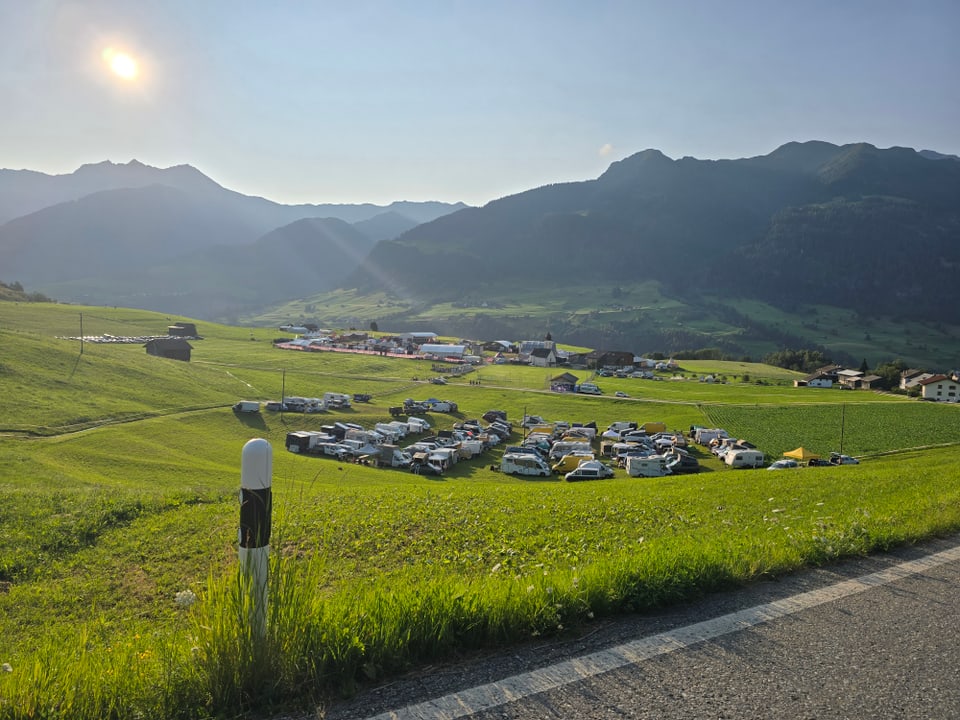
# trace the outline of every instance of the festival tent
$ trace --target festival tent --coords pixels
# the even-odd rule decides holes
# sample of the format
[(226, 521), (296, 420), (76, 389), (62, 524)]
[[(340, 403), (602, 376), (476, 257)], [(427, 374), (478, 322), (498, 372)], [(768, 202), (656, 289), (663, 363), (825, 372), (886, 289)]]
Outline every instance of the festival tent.
[(799, 461), (805, 462), (811, 459), (820, 459), (820, 455), (812, 452), (801, 446), (791, 451), (784, 453), (784, 456), (795, 459)]

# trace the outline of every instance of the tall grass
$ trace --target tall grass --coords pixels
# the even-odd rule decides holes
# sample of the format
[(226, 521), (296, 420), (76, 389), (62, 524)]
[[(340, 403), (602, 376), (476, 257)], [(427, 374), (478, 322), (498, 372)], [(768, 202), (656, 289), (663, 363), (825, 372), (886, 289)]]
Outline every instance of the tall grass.
[[(344, 577), (341, 555), (352, 543), (350, 534), (333, 532), (318, 540), (302, 523), (312, 506), (284, 514), (271, 557), (267, 633), (261, 642), (249, 623), (251, 594), (236, 566), (211, 572), (192, 606), (180, 608), (167, 620), (119, 629), (104, 620), (85, 622), (79, 632), (44, 638), (33, 652), (20, 654), (11, 673), (0, 673), (0, 718), (69, 717), (231, 717), (314, 703), (354, 691), (358, 683), (389, 677), (410, 668), (477, 650), (559, 633), (600, 616), (648, 610), (763, 577), (779, 575), (807, 565), (881, 549), (960, 528), (960, 490), (955, 483), (960, 451), (943, 451), (937, 469), (921, 454), (854, 468), (732, 473), (723, 483), (675, 479), (635, 483), (614, 480), (574, 489), (563, 483), (521, 487), (508, 498), (516, 514), (487, 521), (521, 557), (522, 562), (444, 562), (449, 557), (468, 557), (477, 550), (473, 532), (455, 533), (476, 503), (475, 492), (430, 491), (430, 514), (416, 518), (425, 498), (417, 491), (395, 507), (381, 529), (369, 522), (361, 530), (379, 539), (389, 526), (414, 527), (448, 514), (452, 523), (437, 530), (443, 546), (414, 541), (406, 556), (386, 572), (375, 564)], [(582, 528), (585, 506), (608, 507), (606, 522), (594, 528)], [(617, 548), (590, 549), (605, 535), (615, 536)], [(546, 519), (535, 507), (557, 508)], [(525, 548), (520, 542), (526, 533), (535, 541)]]

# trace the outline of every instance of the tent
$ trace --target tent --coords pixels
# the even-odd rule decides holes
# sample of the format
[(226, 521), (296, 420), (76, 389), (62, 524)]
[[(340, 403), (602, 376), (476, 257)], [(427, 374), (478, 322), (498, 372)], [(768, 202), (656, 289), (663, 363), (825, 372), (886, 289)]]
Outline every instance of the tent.
[(801, 446), (791, 451), (784, 453), (784, 456), (805, 462), (811, 459), (819, 459), (821, 456), (808, 450)]

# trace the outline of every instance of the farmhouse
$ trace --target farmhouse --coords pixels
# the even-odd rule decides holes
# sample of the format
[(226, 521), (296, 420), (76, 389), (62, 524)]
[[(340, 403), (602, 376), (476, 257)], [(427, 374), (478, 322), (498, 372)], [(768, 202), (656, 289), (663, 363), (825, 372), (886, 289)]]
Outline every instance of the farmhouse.
[(185, 339), (169, 338), (158, 338), (149, 341), (145, 345), (147, 354), (159, 357), (190, 362), (192, 346)]
[(416, 344), (424, 343), (434, 341), (439, 337), (436, 333), (430, 332), (410, 332), (406, 333), (401, 333), (399, 336), (400, 340), (405, 343), (410, 342)]
[(580, 382), (579, 378), (571, 373), (566, 372), (550, 379), (551, 389), (558, 392), (574, 392), (576, 385)]
[(634, 353), (625, 351), (609, 351), (595, 350), (587, 355), (587, 363), (588, 367), (602, 368), (603, 367), (629, 367), (633, 366), (635, 357)]
[(535, 349), (555, 349), (555, 343), (551, 340), (524, 340), (519, 343), (518, 352), (521, 355), (530, 355)]
[(189, 337), (194, 338), (198, 337), (196, 326), (194, 323), (181, 322), (177, 322), (172, 325), (168, 326), (167, 331), (169, 336), (178, 337)]
[(903, 390), (909, 390), (920, 385), (922, 381), (934, 376), (934, 373), (926, 372), (915, 368), (911, 368), (901, 372), (900, 384), (899, 387)]
[(812, 387), (829, 388), (833, 386), (836, 375), (825, 372), (817, 371), (802, 379), (794, 381), (794, 387)]
[(926, 400), (955, 403), (960, 401), (960, 383), (954, 379), (942, 374), (937, 374), (920, 382), (922, 398)]
[(436, 360), (445, 360), (462, 361), (464, 356), (467, 352), (467, 346), (463, 345), (437, 344), (424, 343), (420, 347), (420, 352), (428, 358)]
[(838, 370), (836, 374), (840, 385), (851, 388), (856, 388), (860, 386), (864, 373), (858, 370), (842, 369), (843, 370)]
[(858, 385), (859, 388), (864, 390), (877, 388), (882, 386), (884, 382), (883, 378), (874, 374), (866, 375), (860, 378)]

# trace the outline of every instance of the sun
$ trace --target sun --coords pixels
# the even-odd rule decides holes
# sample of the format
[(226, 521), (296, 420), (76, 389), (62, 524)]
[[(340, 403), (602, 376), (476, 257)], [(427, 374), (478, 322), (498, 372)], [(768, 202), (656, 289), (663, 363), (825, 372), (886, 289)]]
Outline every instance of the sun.
[(102, 56), (109, 69), (116, 75), (125, 80), (132, 80), (137, 77), (139, 70), (138, 63), (132, 56), (125, 52), (119, 51), (112, 48), (108, 48), (103, 51)]

